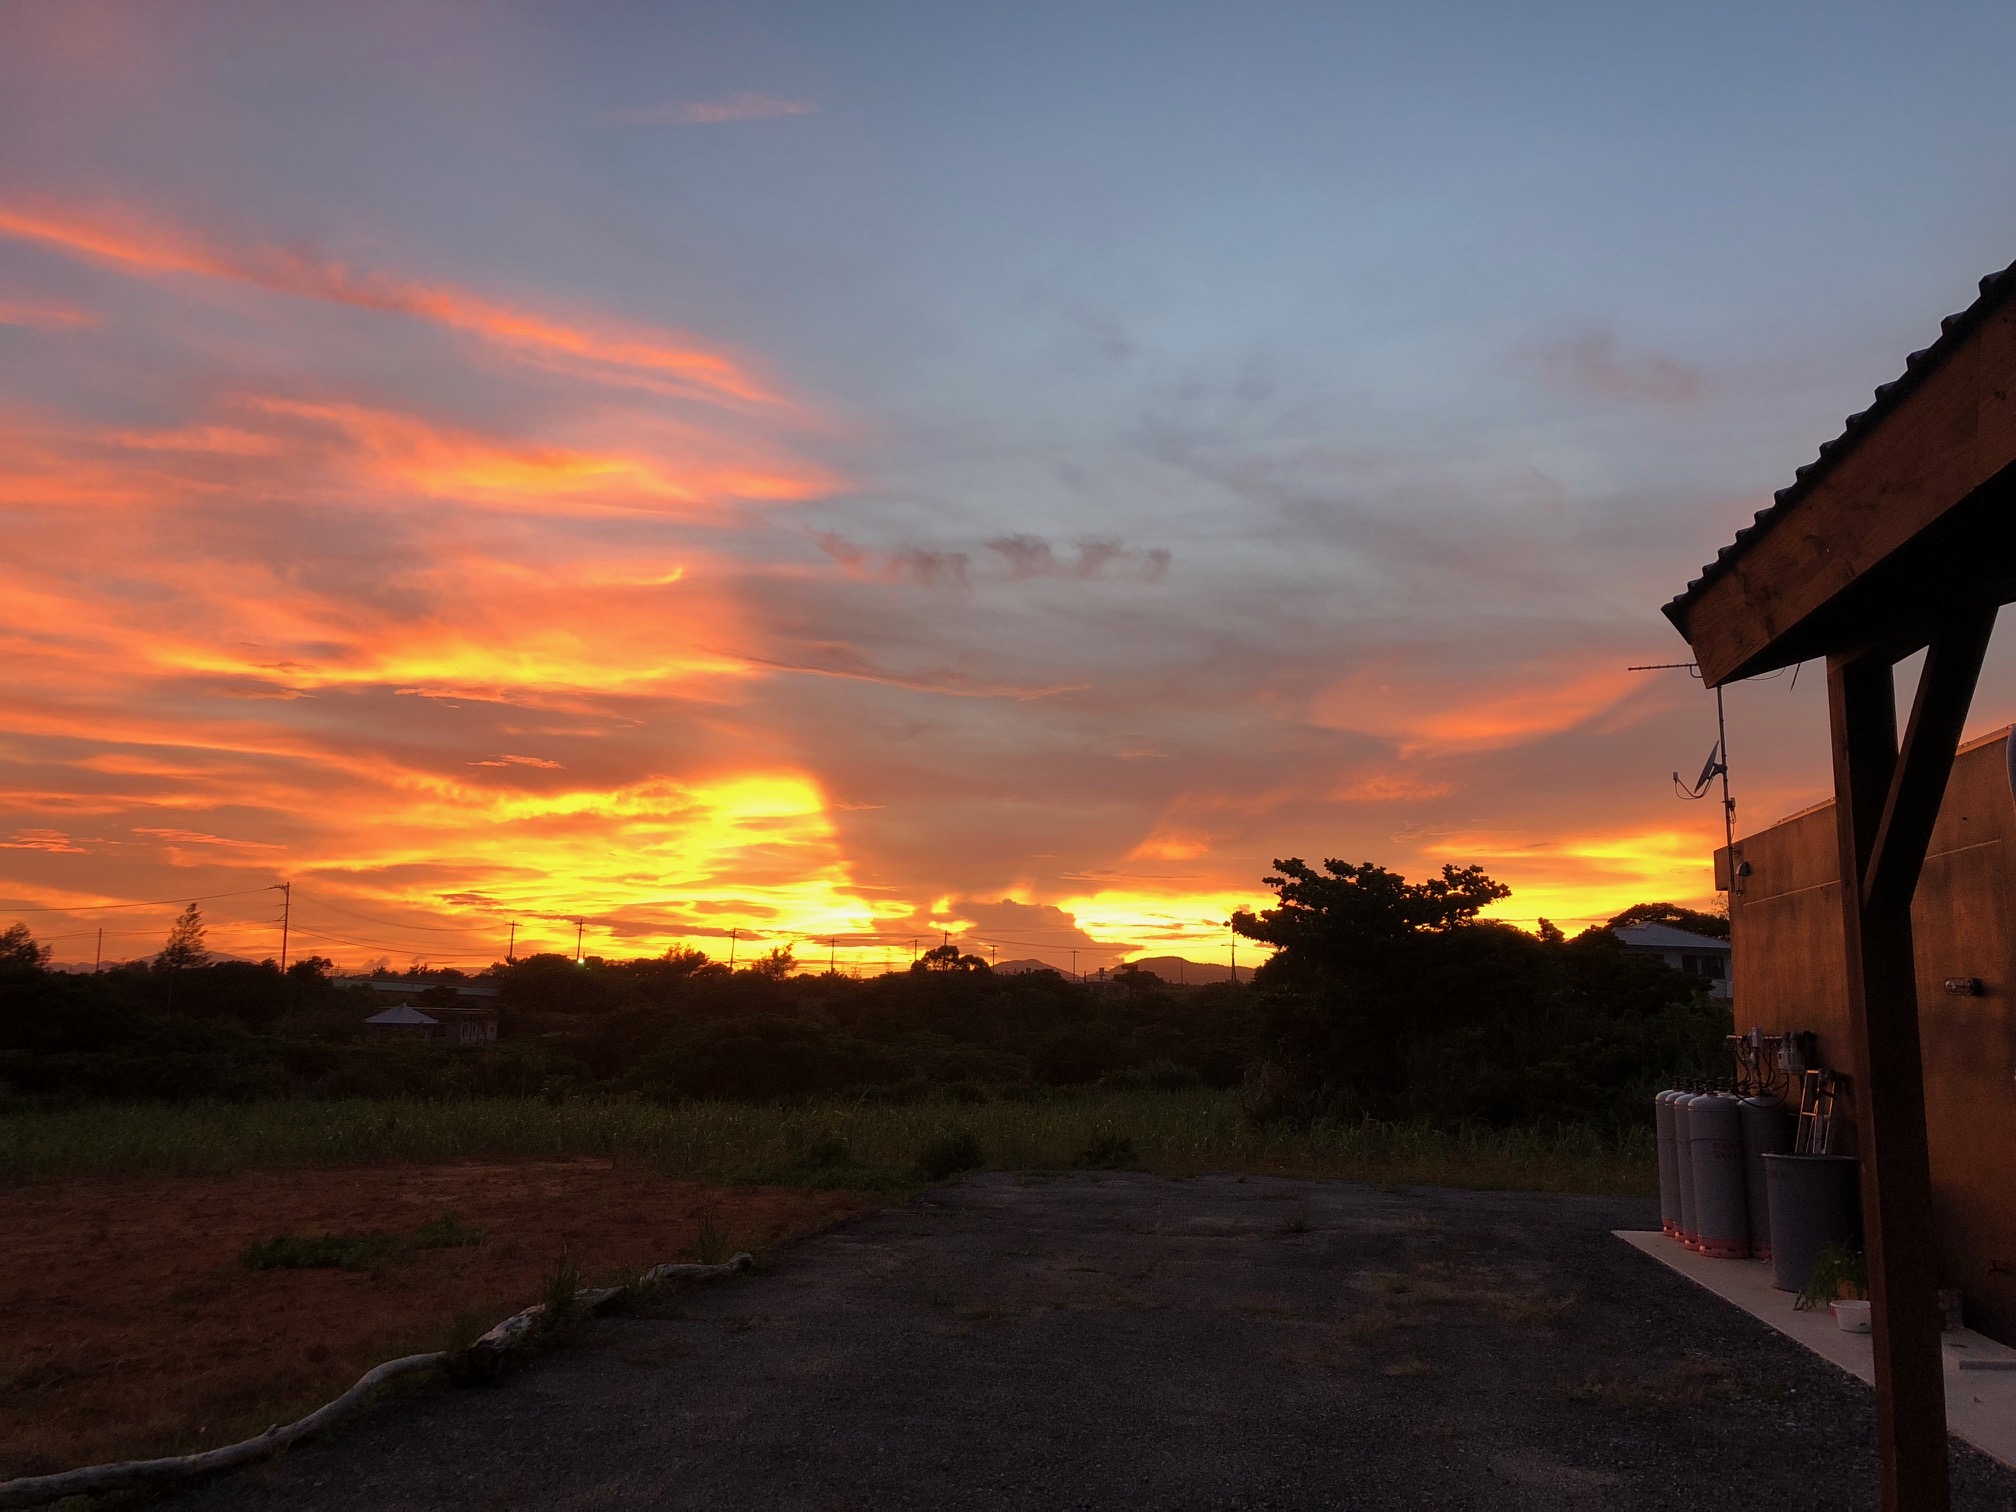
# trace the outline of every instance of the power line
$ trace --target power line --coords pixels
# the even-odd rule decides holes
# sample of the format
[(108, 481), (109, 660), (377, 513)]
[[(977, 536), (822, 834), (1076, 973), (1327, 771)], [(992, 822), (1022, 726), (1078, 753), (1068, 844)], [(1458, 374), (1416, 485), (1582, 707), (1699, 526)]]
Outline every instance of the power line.
[(323, 897), (304, 893), (304, 903), (366, 922), (393, 929), (424, 932), (468, 934), (485, 932), (484, 926), (445, 926), (401, 923), (378, 917), (332, 903)]

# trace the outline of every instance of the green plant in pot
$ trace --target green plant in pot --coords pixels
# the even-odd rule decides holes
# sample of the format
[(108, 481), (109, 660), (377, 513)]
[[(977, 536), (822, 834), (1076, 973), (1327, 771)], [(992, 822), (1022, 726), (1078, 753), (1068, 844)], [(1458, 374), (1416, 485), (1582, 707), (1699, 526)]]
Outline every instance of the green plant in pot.
[(1866, 1257), (1859, 1249), (1837, 1241), (1827, 1244), (1816, 1257), (1805, 1285), (1794, 1302), (1797, 1310), (1810, 1311), (1829, 1305), (1844, 1331), (1866, 1331), (1868, 1327), (1868, 1279)]

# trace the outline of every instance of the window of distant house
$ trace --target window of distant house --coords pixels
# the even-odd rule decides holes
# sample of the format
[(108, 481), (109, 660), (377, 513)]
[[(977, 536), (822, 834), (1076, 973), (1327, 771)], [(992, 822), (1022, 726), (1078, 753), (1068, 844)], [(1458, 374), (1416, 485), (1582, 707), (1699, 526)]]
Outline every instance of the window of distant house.
[(1721, 979), (1725, 974), (1724, 958), (1719, 955), (1684, 955), (1682, 959), (1682, 969), (1689, 973), (1712, 979)]

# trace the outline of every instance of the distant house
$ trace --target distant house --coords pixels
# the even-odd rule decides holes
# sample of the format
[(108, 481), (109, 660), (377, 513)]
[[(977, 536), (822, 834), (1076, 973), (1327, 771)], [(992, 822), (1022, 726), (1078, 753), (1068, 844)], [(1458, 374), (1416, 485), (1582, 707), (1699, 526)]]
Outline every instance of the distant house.
[(1659, 958), (1671, 968), (1705, 979), (1711, 997), (1718, 1001), (1732, 1001), (1731, 941), (1698, 934), (1668, 925), (1649, 923), (1612, 929), (1629, 954)]
[(375, 1033), (403, 1033), (456, 1045), (492, 1043), (498, 1038), (497, 989), (448, 983), (372, 980), (366, 983), (372, 990), (398, 993), (408, 999), (365, 1020), (366, 1028)]
[(442, 1027), (440, 1021), (408, 1005), (400, 1004), (367, 1018), (365, 1022), (367, 1029), (383, 1034), (402, 1034), (425, 1038), (438, 1038)]

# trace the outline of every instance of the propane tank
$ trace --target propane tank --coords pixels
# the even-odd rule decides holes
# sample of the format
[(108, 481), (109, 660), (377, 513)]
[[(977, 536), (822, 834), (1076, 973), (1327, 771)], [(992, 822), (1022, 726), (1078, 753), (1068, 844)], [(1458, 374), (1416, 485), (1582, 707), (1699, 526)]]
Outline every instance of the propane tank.
[(1673, 1101), (1682, 1094), (1673, 1089), (1666, 1089), (1655, 1095), (1655, 1123), (1657, 1142), (1662, 1233), (1669, 1237), (1677, 1237), (1679, 1230), (1679, 1201), (1677, 1155), (1675, 1140)]
[(1749, 1253), (1749, 1214), (1744, 1182), (1744, 1139), (1739, 1099), (1724, 1092), (1695, 1097), (1689, 1109), (1691, 1159), (1694, 1173), (1695, 1219), (1699, 1253), (1710, 1258), (1746, 1258)]
[(1682, 1091), (1672, 1101), (1678, 1201), (1679, 1209), (1677, 1239), (1689, 1249), (1698, 1247), (1693, 1170), (1691, 1160), (1691, 1126), (1690, 1115), (1694, 1094)]
[(1780, 1097), (1764, 1092), (1742, 1099), (1740, 1110), (1744, 1151), (1745, 1178), (1752, 1258), (1770, 1260), (1769, 1189), (1763, 1155), (1790, 1153), (1795, 1140), (1796, 1114)]

